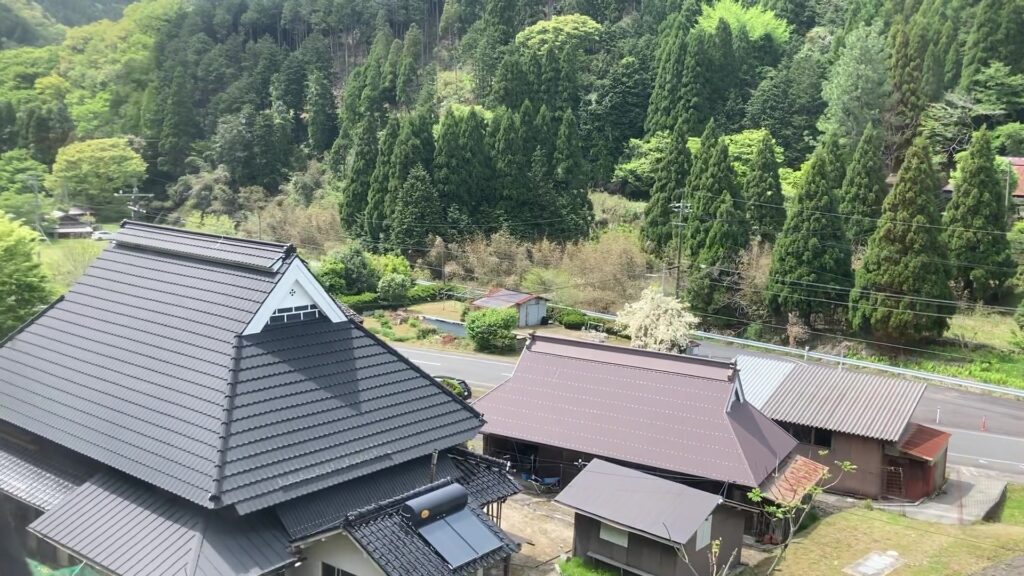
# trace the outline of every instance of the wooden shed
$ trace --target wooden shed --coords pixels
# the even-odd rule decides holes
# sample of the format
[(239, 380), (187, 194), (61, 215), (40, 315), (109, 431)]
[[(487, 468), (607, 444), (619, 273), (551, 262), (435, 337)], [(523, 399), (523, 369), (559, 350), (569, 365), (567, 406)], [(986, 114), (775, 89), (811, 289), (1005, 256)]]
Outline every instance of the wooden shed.
[(482, 297), (472, 302), (473, 306), (479, 308), (514, 308), (518, 316), (518, 327), (536, 326), (541, 324), (546, 315), (547, 299), (541, 296), (499, 288), (493, 288)]

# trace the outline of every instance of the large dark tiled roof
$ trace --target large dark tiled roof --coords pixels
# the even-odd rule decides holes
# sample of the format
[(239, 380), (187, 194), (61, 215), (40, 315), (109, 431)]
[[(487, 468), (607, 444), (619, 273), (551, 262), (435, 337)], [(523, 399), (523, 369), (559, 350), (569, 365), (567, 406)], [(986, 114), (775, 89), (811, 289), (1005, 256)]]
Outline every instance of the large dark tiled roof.
[(402, 356), (339, 313), (337, 323), (324, 319), (268, 328), (259, 333), (242, 335), (280, 280), (304, 266), (289, 246), (221, 237), (129, 222), (64, 297), (0, 346), (0, 420), (4, 420), (202, 506), (235, 505), (241, 514), (271, 505), (469, 440), (482, 423), (478, 413), (457, 399)]
[(77, 556), (106, 571), (121, 576), (259, 576), (294, 562), (295, 558), (289, 553), (287, 535), (271, 511), (252, 514), (242, 518), (223, 511), (208, 510), (186, 502), (172, 495), (115, 472), (107, 472), (96, 476), (30, 525), (30, 530), (70, 551)]

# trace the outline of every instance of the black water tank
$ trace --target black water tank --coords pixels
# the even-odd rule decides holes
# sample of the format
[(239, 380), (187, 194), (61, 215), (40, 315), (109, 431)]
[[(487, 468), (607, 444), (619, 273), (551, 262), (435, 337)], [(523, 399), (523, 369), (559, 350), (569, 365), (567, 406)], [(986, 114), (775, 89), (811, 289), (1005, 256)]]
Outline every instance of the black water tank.
[(451, 513), (457, 512), (465, 508), (468, 502), (468, 493), (464, 487), (457, 483), (453, 483), (408, 501), (401, 507), (401, 514), (415, 527), (441, 518)]

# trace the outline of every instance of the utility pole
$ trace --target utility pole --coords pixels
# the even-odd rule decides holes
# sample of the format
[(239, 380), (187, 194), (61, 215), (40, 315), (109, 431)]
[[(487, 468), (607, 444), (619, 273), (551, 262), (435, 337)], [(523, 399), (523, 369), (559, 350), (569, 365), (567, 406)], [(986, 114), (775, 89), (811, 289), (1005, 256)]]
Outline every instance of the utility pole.
[(146, 210), (139, 205), (137, 198), (145, 197), (147, 198), (153, 196), (153, 194), (139, 194), (137, 185), (134, 185), (130, 195), (125, 194), (121, 190), (115, 195), (121, 197), (129, 196), (128, 207), (132, 214), (131, 219), (136, 221), (136, 213), (146, 214)]
[(23, 180), (28, 187), (32, 190), (34, 197), (34, 222), (37, 232), (49, 243), (50, 241), (43, 230), (41, 224), (41, 212), (42, 208), (38, 180), (32, 175), (23, 175)]
[(676, 237), (677, 250), (675, 267), (676, 272), (675, 298), (680, 298), (682, 269), (682, 233), (684, 225), (682, 221), (683, 214), (688, 212), (689, 208), (688, 204), (680, 202), (671, 204), (671, 208), (675, 211), (677, 216), (675, 224), (674, 236)]

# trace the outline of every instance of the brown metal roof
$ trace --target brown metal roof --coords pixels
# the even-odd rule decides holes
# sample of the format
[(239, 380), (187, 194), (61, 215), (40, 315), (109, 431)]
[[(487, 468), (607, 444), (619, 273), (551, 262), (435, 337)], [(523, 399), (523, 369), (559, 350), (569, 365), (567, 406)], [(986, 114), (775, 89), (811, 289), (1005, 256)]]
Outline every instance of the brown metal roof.
[(910, 419), (926, 387), (924, 383), (881, 376), (865, 372), (814, 365), (800, 365), (793, 369), (761, 408), (764, 414), (777, 421), (810, 426), (887, 441), (897, 441)]
[(580, 341), (534, 336), (524, 351), (512, 377), (481, 398), (473, 405), (485, 415), (484, 433), (577, 450), (597, 456), (748, 486), (757, 486), (797, 444), (792, 437), (748, 403), (736, 399), (732, 376), (735, 370), (733, 364), (686, 356), (657, 353)]
[(706, 492), (675, 482), (594, 458), (584, 469), (554, 500), (584, 514), (679, 544), (685, 544), (722, 500), (718, 495)]
[(939, 456), (947, 447), (951, 434), (946, 432), (917, 423), (911, 423), (904, 432), (899, 444), (899, 449), (903, 452), (930, 462)]
[(779, 473), (771, 476), (759, 487), (764, 495), (775, 502), (786, 504), (792, 504), (800, 501), (803, 497), (813, 486), (817, 484), (828, 470), (829, 467), (799, 455), (792, 455), (780, 468)]

